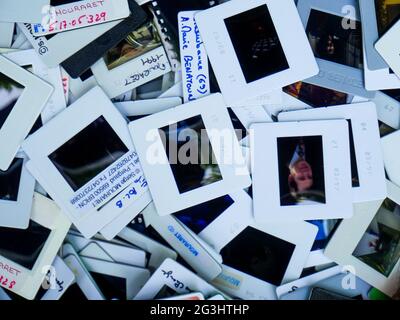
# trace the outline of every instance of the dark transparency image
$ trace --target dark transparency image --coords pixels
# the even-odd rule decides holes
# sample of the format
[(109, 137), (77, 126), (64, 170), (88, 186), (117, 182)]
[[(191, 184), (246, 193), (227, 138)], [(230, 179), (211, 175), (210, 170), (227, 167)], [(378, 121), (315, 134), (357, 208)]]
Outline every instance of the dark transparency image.
[(287, 60), (269, 11), (267, 5), (263, 5), (258, 7), (231, 17), (225, 19), (225, 23), (242, 70), (247, 83), (253, 82), (268, 76), (285, 70), (289, 68)]

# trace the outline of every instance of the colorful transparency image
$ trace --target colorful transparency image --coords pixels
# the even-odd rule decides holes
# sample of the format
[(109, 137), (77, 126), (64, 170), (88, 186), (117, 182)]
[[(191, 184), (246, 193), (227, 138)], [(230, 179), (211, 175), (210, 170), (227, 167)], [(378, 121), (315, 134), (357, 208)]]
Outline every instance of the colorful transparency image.
[(314, 108), (318, 108), (334, 106), (351, 103), (353, 96), (346, 93), (322, 87), (312, 84), (300, 81), (287, 86), (283, 88), (284, 92), (301, 101), (309, 105)]
[[(362, 35), (361, 22), (352, 20), (340, 16), (312, 9), (311, 11), (306, 30), (307, 35), (315, 56), (321, 59), (351, 67), (363, 69)], [(346, 26), (353, 24), (355, 28), (344, 28), (343, 25), (344, 21)]]
[(318, 250), (325, 249), (326, 246), (331, 238), (333, 234), (336, 230), (341, 220), (331, 219), (329, 220), (313, 220), (307, 221), (310, 223), (318, 227), (318, 232), (315, 240), (312, 247), (312, 251)]
[(178, 189), (181, 194), (213, 183), (222, 180), (222, 176), (211, 145), (202, 117), (199, 115), (159, 129), (160, 136), (164, 146), (176, 183)]
[(393, 26), (395, 22), (400, 19), (400, 0), (375, 0), (375, 6), (379, 37), (381, 37), (389, 30), (391, 26)]
[(352, 102), (353, 96), (345, 93), (333, 90), (315, 85), (303, 82), (298, 82), (282, 88), (284, 92), (305, 103), (315, 108), (325, 107), (339, 105), (348, 104)]
[(280, 72), (289, 68), (287, 60), (269, 11), (267, 5), (263, 5), (258, 7), (225, 19), (225, 24), (227, 29), (245, 78), (247, 83), (253, 82), (275, 73)]
[(178, 212), (174, 213), (174, 216), (184, 224), (192, 231), (198, 234), (201, 232), (231, 206), (234, 203), (233, 199), (228, 195), (224, 196), (187, 209), (182, 210)]
[(154, 49), (158, 48), (162, 45), (160, 36), (153, 22), (149, 22), (143, 26), (138, 29), (134, 31), (130, 34), (115, 47), (109, 50), (104, 57), (104, 60), (106, 64), (108, 69), (111, 70)]
[(322, 136), (308, 136), (306, 137), (291, 137), (277, 138), (279, 174), (280, 194), (280, 200), (281, 206), (307, 205), (326, 204), (324, 166), (323, 145)]
[(10, 78), (4, 74), (0, 72), (0, 129), (1, 129), (11, 112), (14, 106), (20, 97), (25, 87)]
[(386, 199), (378, 211), (375, 217), (367, 229), (354, 251), (353, 255), (366, 264), (386, 277), (389, 277), (400, 258), (400, 209), (399, 205), (389, 199)]
[(293, 255), (296, 245), (261, 231), (252, 227), (248, 227), (236, 237), (221, 250), (222, 259), (224, 264), (276, 286), (281, 285), (288, 266)]
[(74, 191), (78, 190), (129, 151), (126, 146), (103, 116), (101, 116), (65, 143), (59, 148), (49, 155), (49, 159), (55, 166)]
[(4, 171), (0, 170), (0, 200), (11, 201), (17, 201), (18, 197), (20, 181), (22, 171), (23, 163), (23, 158), (15, 158), (11, 164), (8, 170)]

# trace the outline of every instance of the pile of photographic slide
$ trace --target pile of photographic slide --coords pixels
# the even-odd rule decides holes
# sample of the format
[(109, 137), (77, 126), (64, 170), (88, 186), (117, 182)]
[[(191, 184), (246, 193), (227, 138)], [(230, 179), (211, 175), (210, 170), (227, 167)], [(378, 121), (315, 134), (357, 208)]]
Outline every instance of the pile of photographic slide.
[(400, 0), (37, 0), (0, 0), (0, 300), (400, 300)]

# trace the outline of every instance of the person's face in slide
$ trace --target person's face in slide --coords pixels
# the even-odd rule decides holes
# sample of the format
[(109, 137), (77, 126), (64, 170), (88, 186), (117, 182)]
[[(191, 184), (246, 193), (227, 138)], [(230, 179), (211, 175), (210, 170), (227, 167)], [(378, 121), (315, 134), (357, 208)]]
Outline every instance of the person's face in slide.
[(329, 35), (328, 37), (327, 48), (326, 46), (327, 53), (331, 55), (335, 54), (335, 48), (334, 39), (332, 35)]
[(294, 182), (296, 184), (298, 193), (299, 192), (303, 192), (310, 189), (312, 187), (313, 183), (313, 172), (311, 167), (307, 161), (303, 160), (298, 160), (293, 166), (290, 170), (289, 181), (289, 185)]

